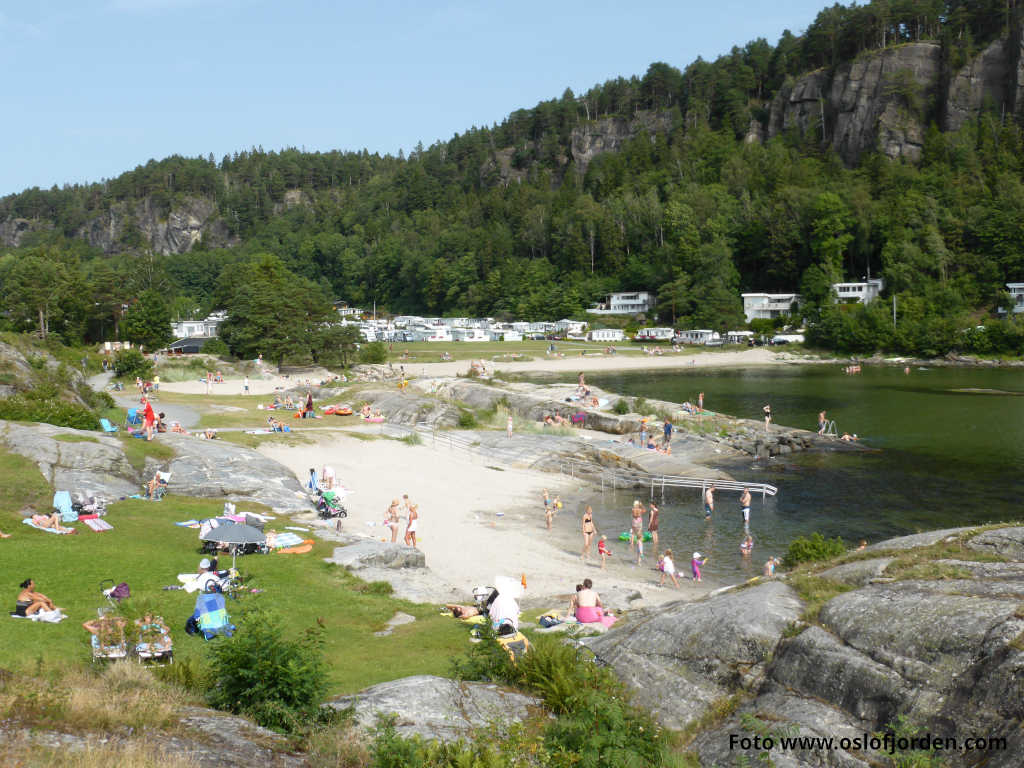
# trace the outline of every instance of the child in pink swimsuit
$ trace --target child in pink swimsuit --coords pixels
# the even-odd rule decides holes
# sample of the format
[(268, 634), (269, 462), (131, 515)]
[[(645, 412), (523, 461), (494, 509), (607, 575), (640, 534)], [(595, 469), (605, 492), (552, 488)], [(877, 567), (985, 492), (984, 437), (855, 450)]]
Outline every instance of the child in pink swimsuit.
[(691, 561), (692, 577), (694, 582), (700, 582), (702, 581), (700, 568), (707, 563), (708, 558), (702, 558), (700, 552), (694, 552)]

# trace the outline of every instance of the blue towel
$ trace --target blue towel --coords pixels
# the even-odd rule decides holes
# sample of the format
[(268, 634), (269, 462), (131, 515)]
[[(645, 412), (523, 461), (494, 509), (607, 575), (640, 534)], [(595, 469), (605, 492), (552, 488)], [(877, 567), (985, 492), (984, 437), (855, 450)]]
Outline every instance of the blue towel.
[(53, 507), (60, 513), (62, 523), (68, 523), (78, 521), (78, 513), (74, 511), (70, 494), (68, 491), (58, 491), (54, 494), (53, 501)]

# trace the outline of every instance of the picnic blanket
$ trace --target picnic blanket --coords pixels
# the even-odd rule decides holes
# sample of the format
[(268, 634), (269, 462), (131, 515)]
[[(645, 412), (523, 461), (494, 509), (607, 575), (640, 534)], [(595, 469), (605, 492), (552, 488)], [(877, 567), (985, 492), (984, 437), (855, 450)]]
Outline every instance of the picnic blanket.
[(9, 614), (13, 618), (28, 619), (34, 621), (39, 621), (49, 623), (58, 623), (67, 617), (59, 608), (52, 611), (39, 611), (30, 616), (22, 616), (15, 614)]
[(275, 534), (272, 544), (269, 540), (268, 544), (276, 549), (298, 546), (304, 543), (304, 540), (296, 534), (291, 532), (284, 532)]
[(78, 514), (73, 508), (70, 492), (66, 491), (57, 491), (53, 497), (53, 507), (61, 514), (61, 523), (69, 523), (78, 520)]
[(91, 519), (83, 520), (82, 522), (95, 532), (101, 532), (113, 529), (113, 526), (104, 520), (96, 518), (97, 519)]
[(56, 534), (68, 534), (73, 531), (68, 530), (57, 530), (40, 526), (33, 522), (31, 518), (26, 518), (22, 520), (22, 523), (41, 531)]
[(274, 552), (277, 554), (298, 554), (307, 553), (312, 550), (314, 542), (311, 538), (303, 541), (300, 545), (278, 549)]

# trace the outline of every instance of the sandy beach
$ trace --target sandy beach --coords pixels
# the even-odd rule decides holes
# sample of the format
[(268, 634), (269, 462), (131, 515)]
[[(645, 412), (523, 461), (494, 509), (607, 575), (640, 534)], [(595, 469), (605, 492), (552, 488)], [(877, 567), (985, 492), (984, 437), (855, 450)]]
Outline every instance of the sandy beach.
[[(594, 541), (594, 557), (583, 564), (578, 551), (583, 546), (577, 509), (593, 489), (549, 473), (491, 465), (482, 457), (388, 440), (368, 441), (325, 431), (316, 444), (268, 444), (258, 450), (288, 467), (304, 483), (311, 469), (329, 465), (352, 492), (345, 501), (350, 516), (341, 523), (346, 532), (390, 539), (390, 532), (382, 525), (389, 502), (405, 493), (420, 507), (419, 546), (425, 554), (427, 566), (468, 600), (474, 585), (493, 583), (495, 575), (527, 578), (529, 598), (552, 597), (551, 607), (565, 608), (555, 596), (566, 595), (586, 576), (594, 580), (596, 589), (615, 587), (640, 590), (646, 604), (696, 597), (714, 588), (710, 583), (695, 587), (684, 581), (682, 589), (656, 587), (659, 574), (647, 567), (638, 568), (624, 561), (629, 546), (615, 541), (616, 557), (607, 571), (601, 571)], [(565, 505), (550, 533), (545, 528), (541, 501), (543, 488), (560, 495)], [(405, 520), (398, 535), (401, 542)]]

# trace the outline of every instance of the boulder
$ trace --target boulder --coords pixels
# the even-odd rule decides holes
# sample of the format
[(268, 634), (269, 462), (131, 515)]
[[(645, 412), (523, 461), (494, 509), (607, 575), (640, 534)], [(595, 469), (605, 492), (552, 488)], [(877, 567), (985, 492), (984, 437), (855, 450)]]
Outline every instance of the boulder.
[(985, 531), (970, 539), (965, 546), (971, 550), (999, 555), (1013, 561), (1024, 562), (1024, 526), (1016, 526)]
[(280, 513), (309, 512), (310, 506), (309, 499), (291, 472), (281, 464), (251, 449), (222, 440), (205, 440), (185, 435), (166, 433), (160, 439), (174, 449), (177, 454), (166, 469), (173, 474), (170, 486), (172, 493), (198, 497), (260, 502)]
[(857, 561), (833, 567), (817, 574), (817, 576), (853, 586), (864, 586), (874, 579), (882, 576), (885, 570), (894, 559), (895, 558), (888, 557)]
[(376, 685), (352, 696), (343, 696), (330, 701), (328, 706), (341, 710), (354, 707), (356, 721), (363, 727), (374, 727), (380, 714), (396, 716), (396, 731), (402, 736), (418, 735), (424, 738), (448, 741), (469, 737), (475, 728), (500, 728), (525, 720), (530, 714), (530, 710), (542, 706), (538, 698), (510, 690), (496, 684), (476, 682), (462, 682), (436, 676), (418, 675)]
[(876, 543), (866, 547), (865, 551), (905, 550), (933, 545), (942, 541), (953, 540), (963, 537), (977, 529), (974, 527), (962, 527), (931, 531), (888, 539)]
[(401, 544), (367, 539), (342, 547), (336, 548), (331, 558), (326, 561), (355, 570), (373, 567), (396, 569), (407, 568), (425, 568), (425, 556), (421, 550)]
[[(651, 710), (667, 727), (680, 728), (698, 718), (716, 701), (742, 688), (756, 689), (785, 628), (800, 616), (803, 604), (792, 589), (779, 582), (771, 582), (749, 588), (724, 592), (697, 603), (674, 602), (653, 610), (642, 611), (588, 644), (598, 656), (612, 665), (620, 678), (632, 689), (637, 702)], [(677, 696), (665, 695), (671, 691), (686, 692)]]

